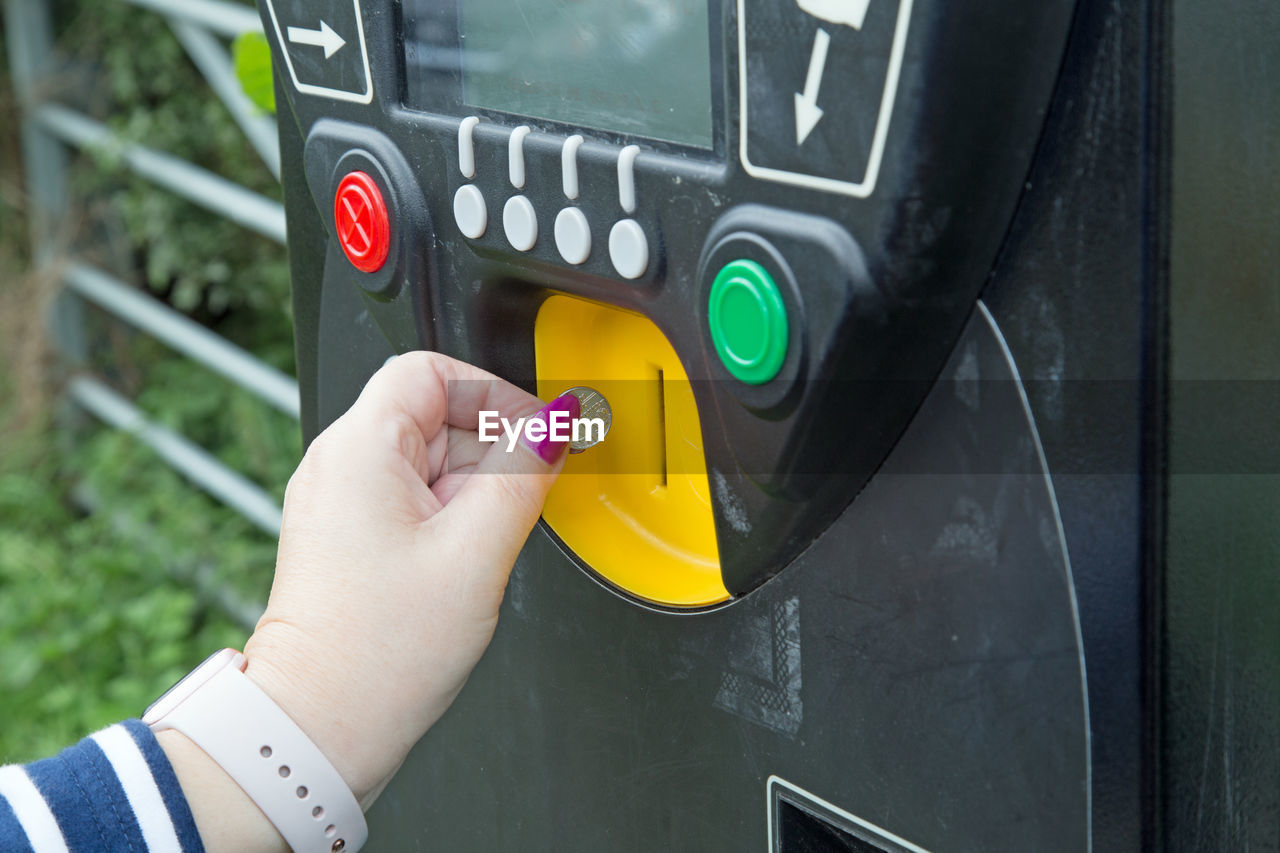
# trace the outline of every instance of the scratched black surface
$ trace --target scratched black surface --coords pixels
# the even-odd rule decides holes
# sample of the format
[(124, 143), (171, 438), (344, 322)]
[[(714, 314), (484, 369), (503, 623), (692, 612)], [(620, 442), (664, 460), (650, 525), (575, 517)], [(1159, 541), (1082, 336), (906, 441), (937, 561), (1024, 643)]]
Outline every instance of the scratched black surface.
[[(1275, 850), (1280, 844), (1280, 639), (1273, 615), (1280, 603), (1274, 518), (1280, 495), (1273, 475), (1216, 476), (1199, 461), (1243, 433), (1252, 447), (1275, 448), (1273, 429), (1246, 407), (1208, 426), (1198, 387), (1165, 380), (1273, 380), (1277, 377), (1274, 241), (1280, 173), (1271, 140), (1277, 132), (1276, 43), (1277, 8), (1272, 3), (1240, 0), (1227, 6), (1189, 3), (1081, 3), (1055, 103), (1023, 204), (985, 298), (1004, 329), (1026, 379), (1137, 379), (1148, 392), (1106, 409), (1064, 409), (1052, 383), (1028, 383), (1051, 470), (1082, 464), (1144, 476), (1054, 476), (1079, 593), (1089, 679), (1094, 757), (1094, 837), (1096, 849)], [(1165, 462), (1199, 476), (1165, 476)], [(1165, 237), (1171, 226), (1171, 266), (1166, 276)]]
[[(1172, 851), (1280, 849), (1280, 554), (1280, 479), (1269, 466), (1264, 473), (1234, 472), (1172, 477), (1169, 486), (1169, 538), (1165, 597), (1162, 723), (1164, 756), (1160, 808), (1165, 846)], [(1275, 386), (1280, 377), (1280, 274), (1275, 248), (1280, 229), (1280, 44), (1280, 6), (1265, 0), (1228, 0), (1210, 5), (1175, 1), (1171, 274), (1171, 375), (1177, 380), (1208, 381), (1231, 390), (1239, 379)], [(1209, 417), (1180, 381), (1171, 394), (1170, 450), (1175, 472), (1184, 459), (1228, 443), (1262, 449), (1277, 447), (1275, 422), (1251, 406), (1233, 409), (1230, 418)]]
[[(1147, 675), (1144, 624), (1142, 445), (1144, 360), (1144, 304), (1156, 282), (1147, 266), (1145, 194), (1153, 167), (1145, 142), (1148, 3), (1081, 2), (1054, 104), (1018, 216), (984, 297), (1004, 331), (1025, 379), (1027, 383), (1051, 471), (1085, 464), (1085, 470), (1129, 473), (1054, 476), (1078, 592), (1088, 675), (1094, 769), (1094, 841), (1096, 850), (1141, 850), (1148, 766), (1143, 737), (1152, 720), (1142, 686)], [(1059, 395), (1062, 380), (1122, 380), (1135, 392), (1107, 407), (1066, 407)]]

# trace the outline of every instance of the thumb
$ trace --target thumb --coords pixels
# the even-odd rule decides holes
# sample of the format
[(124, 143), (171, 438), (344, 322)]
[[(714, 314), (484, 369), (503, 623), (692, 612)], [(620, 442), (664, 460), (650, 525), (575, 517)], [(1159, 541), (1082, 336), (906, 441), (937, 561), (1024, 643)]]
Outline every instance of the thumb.
[(580, 403), (574, 395), (565, 394), (548, 404), (524, 421), (515, 445), (500, 441), (490, 448), (460, 490), (441, 513), (462, 530), (482, 530), (493, 555), (514, 560), (541, 513), (547, 495), (563, 467), (572, 421), (580, 416)]

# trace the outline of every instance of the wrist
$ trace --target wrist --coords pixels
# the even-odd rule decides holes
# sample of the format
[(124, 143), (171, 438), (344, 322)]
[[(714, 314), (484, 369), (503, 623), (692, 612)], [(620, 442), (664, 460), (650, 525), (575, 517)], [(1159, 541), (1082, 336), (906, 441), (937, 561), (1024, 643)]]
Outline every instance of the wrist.
[(203, 844), (208, 853), (221, 853), (225, 851), (288, 851), (287, 845), (272, 823), (237, 783), (210, 757), (199, 747), (178, 731), (170, 729), (156, 733), (156, 739), (169, 760), (187, 801)]
[(370, 748), (371, 732), (349, 713), (354, 702), (349, 692), (333, 693), (318, 682), (319, 673), (312, 673), (315, 661), (291, 662), (274, 649), (264, 650), (251, 637), (245, 652), (248, 665), (244, 674), (279, 706), (321, 751), (341, 777), (363, 809), (367, 809), (380, 791), (387, 771), (380, 771), (372, 757), (376, 751)]

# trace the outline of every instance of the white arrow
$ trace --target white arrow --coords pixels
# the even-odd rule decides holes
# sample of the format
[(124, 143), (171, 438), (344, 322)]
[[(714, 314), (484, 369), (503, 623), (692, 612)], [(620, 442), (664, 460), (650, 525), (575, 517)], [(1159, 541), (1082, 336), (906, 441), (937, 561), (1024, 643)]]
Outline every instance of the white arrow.
[(829, 34), (824, 29), (817, 29), (806, 78), (804, 92), (795, 94), (796, 130), (797, 146), (803, 144), (823, 115), (823, 110), (816, 105), (830, 42)]
[(799, 7), (805, 12), (829, 23), (848, 26), (856, 30), (862, 30), (871, 0), (797, 0)]
[(292, 26), (288, 27), (288, 41), (298, 44), (323, 47), (325, 58), (329, 59), (346, 44), (345, 40), (339, 35), (325, 22), (321, 20), (319, 30), (313, 30)]

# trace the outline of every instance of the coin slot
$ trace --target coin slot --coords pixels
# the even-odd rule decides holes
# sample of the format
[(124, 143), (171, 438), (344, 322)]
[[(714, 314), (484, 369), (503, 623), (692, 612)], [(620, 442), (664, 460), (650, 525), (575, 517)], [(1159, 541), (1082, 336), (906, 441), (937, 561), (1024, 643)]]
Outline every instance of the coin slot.
[(657, 412), (658, 420), (656, 434), (658, 439), (659, 457), (658, 471), (660, 487), (666, 488), (668, 484), (668, 465), (664, 371), (660, 368), (656, 368), (656, 375)]

